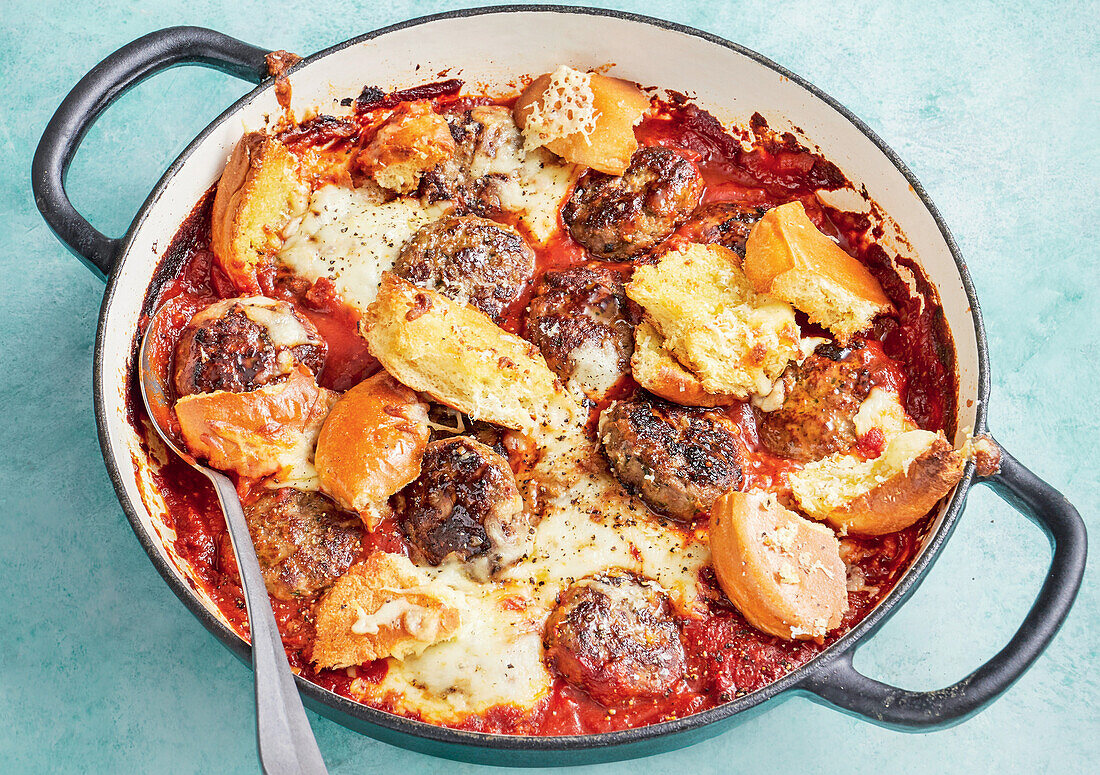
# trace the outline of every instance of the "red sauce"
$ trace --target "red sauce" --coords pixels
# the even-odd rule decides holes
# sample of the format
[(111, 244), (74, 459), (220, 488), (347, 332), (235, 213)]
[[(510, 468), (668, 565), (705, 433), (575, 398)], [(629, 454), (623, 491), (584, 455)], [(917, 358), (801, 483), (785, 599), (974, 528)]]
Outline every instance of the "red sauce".
[[(872, 270), (899, 312), (881, 321), (859, 356), (875, 383), (898, 390), (921, 427), (940, 430), (953, 421), (955, 389), (951, 342), (933, 289), (912, 263), (925, 304), (909, 301), (907, 289), (890, 269), (887, 255), (873, 241), (868, 218), (822, 207), (813, 193), (842, 187), (848, 182), (834, 165), (800, 146), (793, 136), (772, 134), (758, 115), (747, 128), (728, 133), (708, 114), (677, 98), (635, 128), (639, 142), (675, 148), (697, 162), (707, 185), (703, 201), (736, 200), (770, 207), (799, 198), (818, 226)], [(514, 734), (578, 734), (635, 727), (704, 710), (756, 690), (805, 663), (856, 624), (893, 587), (917, 552), (923, 523), (898, 533), (869, 539), (845, 538), (846, 559), (862, 573), (865, 588), (849, 593), (849, 609), (842, 626), (821, 642), (786, 642), (752, 629), (722, 594), (709, 568), (700, 578), (706, 616), (681, 621), (688, 658), (687, 674), (667, 697), (609, 709), (560, 679), (533, 712), (500, 705), (459, 725), (470, 730)], [(237, 632), (248, 637), (247, 615), (224, 520), (206, 480), (176, 459), (155, 475), (176, 534), (174, 545)], [(237, 295), (216, 264), (209, 249), (210, 193), (206, 196), (176, 237), (165, 261), (164, 274), (171, 276), (155, 303), (171, 303), (172, 315), (157, 344), (162, 367), (167, 370), (175, 340), (194, 312), (216, 299)], [(340, 301), (329, 281), (308, 282), (277, 276), (263, 278), (267, 292), (291, 302), (316, 325), (330, 348), (320, 382), (333, 390), (345, 390), (380, 368), (356, 333), (359, 314)], [(341, 671), (315, 670), (310, 663), (314, 601), (272, 601), (291, 663), (309, 681), (356, 700), (355, 681), (377, 682), (387, 674), (384, 660)], [(739, 432), (745, 461), (743, 489), (763, 487), (785, 491), (787, 475), (797, 465), (771, 455), (760, 446), (751, 407), (741, 402), (723, 410)], [(563, 231), (537, 250), (536, 277), (526, 293), (504, 312), (502, 327), (522, 335), (526, 308), (542, 273), (585, 263), (585, 251)], [(380, 123), (376, 110), (392, 108), (400, 98), (425, 98), (457, 108), (488, 102), (482, 98), (456, 97), (456, 82), (443, 82), (392, 96), (365, 91), (357, 103), (358, 143)], [(320, 117), (287, 132), (285, 139), (297, 153), (317, 161), (317, 144), (349, 154), (357, 141), (353, 122)], [(398, 526), (389, 519), (364, 540), (364, 551), (409, 552)], [(881, 451), (882, 439), (869, 434), (860, 441), (860, 450), (869, 457)], [(629, 395), (638, 387), (628, 376), (616, 388), (612, 399)], [(131, 391), (131, 412), (136, 429), (143, 411), (136, 389)], [(238, 486), (246, 502), (251, 496), (250, 482)], [(593, 420), (610, 399), (593, 407)], [(371, 703), (393, 712), (389, 701)], [(614, 265), (629, 276), (631, 265)]]

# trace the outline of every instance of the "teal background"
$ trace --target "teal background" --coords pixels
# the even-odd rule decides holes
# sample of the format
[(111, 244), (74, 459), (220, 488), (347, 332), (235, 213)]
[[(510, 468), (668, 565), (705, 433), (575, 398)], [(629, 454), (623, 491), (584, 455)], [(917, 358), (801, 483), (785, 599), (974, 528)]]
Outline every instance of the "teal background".
[[(29, 190), (30, 158), (43, 126), (67, 90), (104, 55), (148, 31), (175, 24), (203, 24), (257, 44), (306, 54), (382, 25), (464, 4), (444, 2), (166, 0), (158, 3), (4, 0), (0, 39), (0, 261), (4, 287), (0, 311), (0, 704), (0, 770), (7, 772), (255, 773), (250, 672), (187, 614), (144, 557), (114, 496), (97, 444), (91, 397), (93, 334), (104, 287), (57, 243), (36, 213)], [(939, 206), (969, 263), (989, 329), (993, 380), (988, 424), (1004, 445), (1077, 504), (1097, 537), (1097, 322), (1100, 43), (1094, 3), (938, 2), (634, 2), (617, 6), (703, 28), (756, 50), (812, 81), (858, 114), (906, 160)], [(1085, 772), (1100, 759), (1097, 562), (1092, 561), (1075, 609), (1047, 653), (999, 702), (964, 725), (934, 734), (909, 735), (883, 730), (794, 697), (706, 744), (636, 762), (577, 769), (576, 773), (741, 772)], [(982, 488), (977, 488), (951, 542), (918, 593), (855, 658), (859, 670), (911, 689), (937, 689), (973, 670), (1009, 639), (1041, 583), (1050, 553), (1041, 532)], [(208, 70), (181, 67), (147, 82), (122, 98), (90, 132), (71, 170), (70, 189), (77, 207), (105, 232), (120, 235), (160, 174), (193, 135), (247, 89), (244, 83)], [(467, 773), (479, 770), (385, 746), (310, 715), (331, 772)]]

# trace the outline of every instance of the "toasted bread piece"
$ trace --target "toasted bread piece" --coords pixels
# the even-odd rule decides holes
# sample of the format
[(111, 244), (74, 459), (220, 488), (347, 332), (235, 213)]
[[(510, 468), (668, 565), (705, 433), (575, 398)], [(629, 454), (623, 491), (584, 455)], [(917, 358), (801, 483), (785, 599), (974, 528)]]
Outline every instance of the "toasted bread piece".
[(316, 446), (315, 463), (322, 490), (345, 508), (359, 513), (368, 529), (373, 530), (388, 512), (387, 499), (419, 476), (423, 454), (429, 439), (428, 404), (420, 400), (415, 392), (400, 384), (385, 371), (381, 371), (344, 393), (331, 409), (321, 429)]
[(360, 322), (360, 333), (366, 340), (371, 352), (398, 381), (470, 416), (510, 428), (524, 430), (571, 421), (578, 406), (564, 391), (538, 350), (528, 342), (504, 331), (476, 308), (459, 304), (433, 290), (420, 288), (390, 272), (385, 272), (376, 298)]
[(461, 624), (461, 602), (452, 590), (442, 585), (432, 585), (429, 578), (403, 555), (387, 553), (375, 553), (359, 564), (352, 566), (323, 597), (318, 607), (312, 660), (319, 668), (342, 668), (388, 657), (400, 659), (423, 652), (427, 647), (453, 637)]
[(185, 396), (176, 402), (175, 409), (184, 442), (192, 454), (220, 470), (234, 471), (244, 477), (255, 478), (274, 475), (280, 484), (292, 484), (300, 489), (317, 489), (317, 479), (313, 463), (315, 443), (322, 424), (338, 394), (318, 386), (313, 375), (303, 366), (299, 366), (287, 379), (242, 393), (220, 391)]
[(241, 293), (260, 293), (259, 270), (270, 262), (279, 245), (278, 232), (286, 225), (293, 213), (304, 206), (308, 192), (300, 177), (298, 161), (280, 142), (262, 132), (253, 132), (243, 136), (234, 149), (218, 184), (213, 205), (211, 225), (211, 246), (220, 266)]
[(444, 116), (434, 112), (428, 100), (402, 104), (391, 118), (379, 128), (373, 140), (359, 156), (356, 162), (382, 187), (401, 193), (410, 193), (417, 188), (421, 175), (455, 155), (456, 145)]
[(800, 337), (793, 310), (789, 304), (755, 292), (739, 266), (738, 256), (728, 249), (716, 244), (689, 244), (664, 253), (656, 265), (638, 267), (626, 289), (629, 297), (640, 304), (678, 362), (695, 375), (705, 392), (730, 395), (743, 399), (751, 395), (767, 395), (791, 359), (798, 357)]
[(726, 394), (713, 394), (705, 391), (698, 378), (683, 367), (664, 346), (664, 339), (651, 323), (644, 321), (635, 328), (634, 339), (635, 346), (631, 359), (632, 376), (637, 383), (650, 392), (669, 401), (686, 406), (707, 407), (724, 406), (736, 401), (736, 397)]
[(788, 475), (792, 493), (805, 513), (814, 519), (825, 520), (841, 531), (864, 535), (878, 535), (895, 532), (911, 525), (927, 514), (944, 495), (961, 479), (966, 457), (950, 445), (941, 433), (913, 429), (891, 439), (880, 457), (868, 460), (852, 455), (838, 453), (806, 465), (802, 470)]
[(811, 522), (784, 508), (772, 494), (756, 492), (743, 493), (734, 491), (724, 496), (711, 509), (710, 544), (714, 568), (722, 589), (750, 624), (767, 633), (787, 640), (821, 638), (839, 625), (847, 608), (846, 571), (835, 534), (825, 526)]
[(756, 290), (784, 300), (807, 314), (811, 321), (830, 330), (843, 345), (854, 334), (867, 329), (876, 316), (891, 309), (891, 305), (878, 282), (864, 266), (821, 232), (809, 219), (801, 202), (794, 201), (769, 210), (754, 227), (747, 240), (743, 270)]
[(561, 65), (556, 71), (537, 77), (519, 97), (513, 108), (516, 123), (523, 131), (527, 150), (541, 145), (570, 163), (585, 165), (610, 175), (621, 175), (629, 165), (631, 157), (638, 146), (633, 130), (649, 106), (649, 99), (634, 83), (596, 73), (585, 73)]

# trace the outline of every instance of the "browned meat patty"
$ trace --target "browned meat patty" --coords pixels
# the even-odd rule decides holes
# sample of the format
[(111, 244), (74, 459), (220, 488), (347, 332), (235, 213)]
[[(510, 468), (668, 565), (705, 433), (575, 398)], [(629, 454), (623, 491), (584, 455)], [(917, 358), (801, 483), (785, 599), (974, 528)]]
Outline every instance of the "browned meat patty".
[(697, 208), (677, 232), (691, 241), (699, 243), (719, 244), (731, 250), (744, 259), (746, 241), (754, 225), (766, 213), (766, 208), (733, 202), (711, 202)]
[(496, 321), (507, 305), (516, 299), (533, 276), (535, 255), (520, 234), (512, 227), (476, 216), (446, 216), (420, 229), (403, 247), (393, 269), (395, 273), (415, 284), (434, 288), (459, 302), (472, 304)]
[(322, 370), (327, 353), (327, 346), (312, 323), (300, 315), (286, 302), (263, 299), (229, 299), (215, 303), (195, 314), (182, 334), (175, 351), (174, 383), (178, 397), (215, 391), (246, 392), (286, 377), (300, 362), (316, 375)]
[(781, 408), (772, 412), (758, 414), (759, 437), (765, 447), (776, 455), (804, 462), (820, 459), (830, 454), (850, 449), (857, 441), (854, 418), (873, 386), (870, 371), (860, 363), (856, 349), (843, 349), (831, 343), (821, 345), (799, 366), (790, 367), (788, 376), (794, 381)]
[(544, 641), (547, 660), (565, 679), (605, 705), (625, 705), (637, 698), (652, 698), (667, 694), (685, 671), (685, 653), (667, 596), (653, 583), (621, 569), (613, 569), (577, 582), (560, 594), (558, 604), (547, 620)]
[(739, 488), (743, 478), (739, 457), (740, 442), (738, 434), (719, 412), (676, 405), (640, 393), (632, 399), (613, 403), (600, 415), (599, 437), (612, 469), (623, 484), (641, 498), (654, 511), (677, 520), (689, 520), (697, 513), (709, 509), (716, 499), (729, 490)]
[(597, 259), (626, 260), (642, 255), (657, 246), (688, 218), (699, 202), (705, 184), (695, 164), (671, 150), (651, 145), (636, 151), (626, 172), (618, 177), (590, 170), (580, 179), (562, 211), (562, 216), (572, 236)]
[(527, 321), (527, 338), (539, 347), (549, 367), (565, 382), (575, 377), (583, 388), (602, 395), (628, 370), (633, 349), (633, 320), (621, 273), (605, 267), (577, 267), (570, 270), (547, 272), (530, 304)]
[(486, 577), (519, 560), (526, 551), (532, 536), (532, 527), (508, 461), (485, 445), (469, 437), (457, 436), (452, 438), (430, 442), (424, 454), (420, 476), (400, 492), (397, 501), (400, 524), (409, 541), (430, 564), (437, 565), (451, 554), (467, 563), (476, 576)]
[(313, 595), (329, 586), (348, 569), (360, 552), (362, 524), (358, 516), (341, 511), (333, 502), (318, 494), (285, 488), (264, 495), (244, 509), (245, 515), (268, 590), (275, 597), (286, 600)]
[(460, 434), (481, 443), (508, 461), (514, 474), (518, 475), (534, 466), (539, 456), (538, 443), (522, 432), (504, 428), (486, 421), (475, 420), (453, 409), (437, 404), (431, 404), (429, 410), (429, 421), (434, 424), (431, 431), (430, 441), (449, 440)]
[(477, 106), (468, 110), (445, 110), (443, 114), (456, 145), (456, 155), (424, 174), (419, 187), (419, 196), (427, 203), (445, 200), (455, 202), (456, 212), (488, 216), (501, 212), (500, 184), (505, 175), (510, 172), (522, 148), (522, 137), (513, 119), (511, 110), (501, 106)]

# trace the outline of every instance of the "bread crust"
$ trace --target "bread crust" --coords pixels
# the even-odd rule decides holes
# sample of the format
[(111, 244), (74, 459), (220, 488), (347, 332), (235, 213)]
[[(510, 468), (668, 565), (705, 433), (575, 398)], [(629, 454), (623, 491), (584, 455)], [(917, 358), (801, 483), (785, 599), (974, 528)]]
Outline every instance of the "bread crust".
[(820, 639), (840, 624), (847, 607), (846, 570), (839, 554), (839, 541), (829, 528), (809, 521), (786, 509), (771, 494), (732, 492), (719, 499), (711, 509), (710, 544), (714, 568), (722, 589), (750, 624), (760, 630), (786, 640)]
[(405, 556), (380, 552), (369, 556), (365, 561), (350, 568), (323, 597), (318, 607), (312, 661), (320, 668), (342, 668), (392, 656), (399, 659), (421, 652), (430, 645), (446, 640), (453, 636), (461, 624), (461, 613), (456, 601), (427, 586), (427, 580)]
[(879, 283), (864, 266), (821, 232), (809, 219), (801, 202), (794, 201), (769, 210), (752, 229), (745, 246), (744, 272), (757, 292), (766, 293), (786, 301), (807, 314), (810, 320), (829, 329), (842, 345), (855, 334), (868, 328), (875, 316), (893, 309)]
[(280, 142), (262, 132), (253, 132), (244, 135), (236, 145), (218, 183), (213, 205), (211, 225), (211, 247), (221, 267), (242, 294), (252, 294), (262, 292), (259, 277), (262, 268), (270, 262), (277, 245), (277, 231), (283, 228), (298, 205), (306, 197), (306, 189), (300, 178), (298, 161)]
[(357, 164), (381, 186), (400, 193), (410, 193), (416, 190), (422, 174), (456, 155), (456, 145), (444, 117), (434, 112), (429, 101), (418, 101), (404, 104), (378, 130), (373, 140), (356, 159)]
[(186, 447), (197, 457), (205, 459), (216, 469), (234, 471), (244, 477), (257, 478), (274, 475), (281, 481), (304, 475), (310, 478), (314, 473), (312, 462), (314, 444), (322, 423), (338, 395), (317, 385), (313, 375), (302, 365), (285, 380), (265, 385), (250, 392), (234, 393), (221, 391), (186, 396), (176, 401), (175, 410)]
[[(632, 155), (638, 146), (633, 129), (649, 106), (649, 98), (632, 82), (592, 72), (589, 76), (592, 105), (595, 116), (595, 127), (589, 135), (578, 132), (546, 141), (545, 147), (568, 162), (587, 166), (610, 175), (621, 175), (629, 166)], [(516, 124), (522, 129), (526, 126), (536, 103), (543, 108), (552, 75), (548, 73), (538, 77), (522, 92), (513, 109)]]
[(962, 477), (966, 457), (940, 436), (908, 466), (907, 471), (900, 472), (827, 515), (826, 520), (839, 530), (861, 535), (881, 535), (896, 532), (910, 526), (926, 515)]
[(421, 462), (430, 434), (427, 403), (421, 401), (415, 392), (400, 384), (385, 371), (381, 371), (347, 391), (333, 406), (320, 431), (315, 454), (315, 463), (322, 490), (343, 507), (359, 513), (368, 529), (374, 529), (388, 512), (387, 499), (420, 475)]
[(477, 420), (484, 420), (516, 430), (531, 430), (573, 421), (578, 406), (564, 391), (534, 345), (499, 328), (486, 315), (471, 306), (459, 304), (433, 290), (419, 288), (389, 271), (382, 276), (377, 298), (367, 310), (360, 323), (360, 335), (365, 338), (372, 354), (400, 382)]
[(644, 321), (635, 328), (635, 344), (630, 363), (633, 377), (643, 388), (660, 397), (677, 404), (698, 407), (713, 407), (730, 405), (739, 399), (731, 395), (710, 393), (705, 390), (697, 377), (685, 369), (664, 346), (663, 338), (650, 321)]

